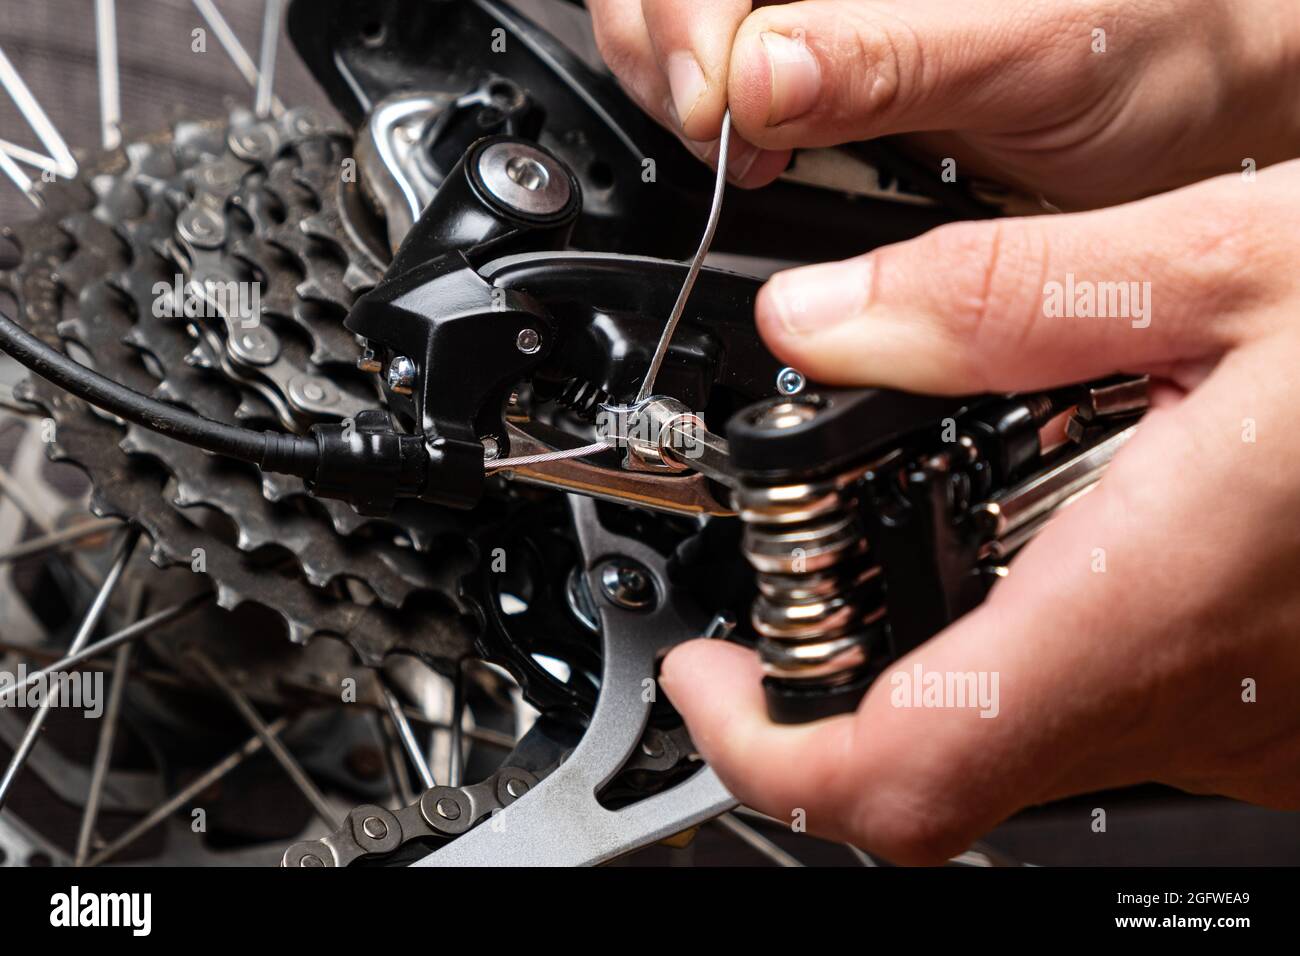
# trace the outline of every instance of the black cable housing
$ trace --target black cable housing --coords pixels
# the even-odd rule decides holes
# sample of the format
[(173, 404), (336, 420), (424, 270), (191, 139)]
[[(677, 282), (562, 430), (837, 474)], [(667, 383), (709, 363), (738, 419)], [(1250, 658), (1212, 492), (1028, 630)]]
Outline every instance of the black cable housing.
[(154, 399), (102, 376), (41, 341), (0, 311), (0, 348), (31, 371), (89, 403), (118, 417), (182, 442), (216, 454), (252, 463), (267, 471), (290, 474), (309, 479), (315, 475), (320, 455), (316, 439), (275, 432), (262, 432), (218, 422)]

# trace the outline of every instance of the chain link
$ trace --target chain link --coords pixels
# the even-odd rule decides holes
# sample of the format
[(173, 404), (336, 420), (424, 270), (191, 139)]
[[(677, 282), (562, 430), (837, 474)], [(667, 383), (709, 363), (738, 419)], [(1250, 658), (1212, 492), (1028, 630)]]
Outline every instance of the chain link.
[(434, 786), (413, 803), (394, 812), (374, 804), (361, 805), (351, 811), (341, 826), (323, 839), (295, 844), (285, 852), (282, 867), (344, 867), (363, 857), (392, 854), (412, 841), (420, 839), (457, 837), (511, 804), (535, 787), (550, 769), (540, 777), (520, 768), (504, 767), (482, 782), (460, 787)]

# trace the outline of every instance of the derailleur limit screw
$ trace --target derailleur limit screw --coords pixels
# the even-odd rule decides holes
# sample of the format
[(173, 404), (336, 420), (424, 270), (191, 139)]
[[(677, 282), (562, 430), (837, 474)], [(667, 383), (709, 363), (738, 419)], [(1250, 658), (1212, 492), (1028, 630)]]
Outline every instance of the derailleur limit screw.
[(786, 367), (779, 372), (776, 379), (777, 388), (780, 393), (793, 396), (802, 392), (806, 384), (806, 379), (799, 371), (791, 367)]
[(629, 610), (643, 610), (649, 608), (655, 601), (655, 590), (652, 578), (649, 573), (638, 565), (628, 562), (610, 562), (601, 570), (600, 579), (603, 594), (614, 605)]
[(517, 348), (521, 353), (529, 355), (537, 353), (541, 346), (541, 338), (539, 333), (535, 329), (529, 328), (525, 328), (518, 333), (516, 342)]
[(387, 376), (388, 385), (394, 393), (407, 395), (412, 394), (416, 375), (415, 363), (409, 358), (405, 356), (395, 356), (389, 366)]
[(819, 411), (817, 406), (805, 402), (782, 402), (764, 409), (754, 421), (755, 425), (767, 430), (783, 430), (795, 427), (815, 418)]

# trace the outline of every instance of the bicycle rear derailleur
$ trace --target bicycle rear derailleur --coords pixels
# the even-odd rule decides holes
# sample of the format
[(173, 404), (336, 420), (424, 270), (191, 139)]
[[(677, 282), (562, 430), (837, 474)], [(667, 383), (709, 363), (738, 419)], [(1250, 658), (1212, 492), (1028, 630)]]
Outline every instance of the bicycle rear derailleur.
[[(756, 573), (756, 596), (735, 637), (754, 639), (764, 661), (771, 716), (794, 723), (852, 709), (882, 668), (979, 603), (1012, 554), (1060, 508), (1092, 488), (1146, 406), (1145, 379), (1119, 378), (1029, 395), (936, 398), (876, 389), (805, 388), (762, 347), (752, 323), (758, 281), (714, 269), (703, 269), (648, 399), (635, 397), (688, 266), (662, 259), (563, 251), (582, 205), (579, 180), (554, 153), (528, 140), (498, 135), (477, 141), (454, 167), (400, 248), (385, 279), (354, 306), (346, 326), (368, 342), (367, 366), (381, 375), (391, 413), (367, 412), (354, 423), (317, 427), (322, 447), (360, 435), (375, 450), (400, 442), (406, 450), (395, 466), (365, 475), (319, 473), (311, 486), (320, 495), (345, 497), (362, 510), (382, 512), (405, 495), (452, 507), (473, 508), (493, 479), (524, 482), (680, 516), (738, 517), (744, 529), (740, 547)], [(1045, 449), (1040, 435), (1051, 420), (1070, 415), (1065, 442)]]

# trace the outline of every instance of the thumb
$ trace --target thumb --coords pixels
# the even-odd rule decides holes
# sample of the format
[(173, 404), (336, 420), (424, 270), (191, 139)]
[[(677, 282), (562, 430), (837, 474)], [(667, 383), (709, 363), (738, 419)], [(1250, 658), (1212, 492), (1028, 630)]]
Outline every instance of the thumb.
[(778, 274), (762, 289), (755, 309), (759, 328), (772, 352), (813, 379), (828, 384), (871, 384), (939, 395), (1037, 389), (1123, 371), (1171, 376), (1219, 355), (1248, 336), (1262, 297), (1270, 294), (1250, 260), (1264, 254), (1251, 223), (1257, 206), (1237, 177), (1224, 178), (1136, 203), (1098, 212), (947, 225), (918, 238), (844, 262), (811, 266)]

